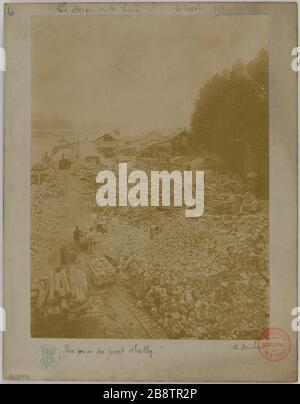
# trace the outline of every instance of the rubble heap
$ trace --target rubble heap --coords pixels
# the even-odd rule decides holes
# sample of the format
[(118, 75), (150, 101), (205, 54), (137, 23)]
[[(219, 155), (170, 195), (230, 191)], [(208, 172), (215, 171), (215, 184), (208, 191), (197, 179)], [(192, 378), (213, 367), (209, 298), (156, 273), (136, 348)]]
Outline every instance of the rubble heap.
[(96, 256), (93, 260), (89, 262), (89, 266), (91, 270), (92, 278), (95, 285), (96, 286), (103, 286), (108, 285), (116, 281), (116, 270), (114, 266), (110, 263), (106, 257), (102, 256)]
[(48, 272), (48, 264), (52, 264), (57, 261), (57, 238), (60, 233), (60, 226), (61, 220), (65, 215), (66, 207), (66, 203), (64, 199), (65, 193), (67, 188), (64, 180), (58, 179), (53, 170), (49, 169), (47, 178), (44, 182), (38, 185), (32, 184), (31, 189), (31, 265), (33, 273), (38, 272), (39, 274)]
[(268, 322), (268, 221), (265, 217), (249, 216), (211, 216), (197, 220), (178, 219), (174, 222), (166, 217), (160, 224), (162, 232), (150, 243), (143, 243), (139, 239), (133, 252), (134, 243), (131, 243), (131, 248), (125, 247), (127, 260), (131, 253), (130, 265), (125, 269), (128, 287), (132, 289), (138, 301), (138, 306), (145, 307), (172, 338), (234, 339), (256, 338)]

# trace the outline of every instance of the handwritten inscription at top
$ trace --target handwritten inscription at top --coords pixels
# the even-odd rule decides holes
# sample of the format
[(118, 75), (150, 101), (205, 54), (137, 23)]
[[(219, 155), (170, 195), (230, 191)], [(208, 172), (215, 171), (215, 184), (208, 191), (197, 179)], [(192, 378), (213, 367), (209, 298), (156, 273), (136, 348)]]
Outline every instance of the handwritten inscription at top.
[(60, 3), (55, 9), (60, 13), (74, 15), (91, 15), (95, 14), (95, 15), (103, 13), (141, 13), (144, 11), (136, 5), (132, 4), (104, 4), (91, 7), (86, 7), (82, 5), (76, 4), (78, 5), (71, 5), (64, 3)]
[[(85, 6), (81, 4), (75, 4), (61, 3), (56, 6), (56, 10), (60, 13), (72, 15), (95, 15), (103, 13), (123, 13), (140, 14), (145, 13), (151, 9), (155, 11), (156, 6), (153, 2), (150, 9), (148, 7), (144, 8), (138, 4), (129, 3), (117, 4), (101, 4), (90, 6)], [(222, 4), (210, 4), (190, 3), (179, 3), (175, 4), (169, 4), (169, 11), (173, 11), (178, 14), (181, 13), (187, 13), (204, 12), (206, 11), (218, 13), (224, 13), (227, 9), (226, 5)]]

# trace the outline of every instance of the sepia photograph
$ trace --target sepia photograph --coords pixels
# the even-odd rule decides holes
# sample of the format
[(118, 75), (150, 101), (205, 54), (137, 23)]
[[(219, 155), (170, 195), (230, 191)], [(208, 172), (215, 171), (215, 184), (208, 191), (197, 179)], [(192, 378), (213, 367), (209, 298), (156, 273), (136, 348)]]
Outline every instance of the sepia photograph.
[(269, 64), (268, 17), (264, 15), (158, 14), (142, 15), (33, 15), (31, 21), (31, 176), (30, 184), (31, 338), (220, 340), (257, 340), (270, 325), (269, 254)]
[[(6, 62), (4, 79), (3, 250), (3, 318), (3, 378), (7, 383), (103, 383), (96, 397), (135, 401), (141, 398), (200, 398), (198, 383), (293, 383), (298, 379), (298, 334), (299, 328), (298, 275), (298, 73), (300, 69), (300, 49), (298, 45), (298, 7), (296, 2), (166, 2), (162, 3), (110, 2), (49, 2), (5, 4), (4, 10), (4, 46)], [(171, 388), (152, 384), (175, 384)]]

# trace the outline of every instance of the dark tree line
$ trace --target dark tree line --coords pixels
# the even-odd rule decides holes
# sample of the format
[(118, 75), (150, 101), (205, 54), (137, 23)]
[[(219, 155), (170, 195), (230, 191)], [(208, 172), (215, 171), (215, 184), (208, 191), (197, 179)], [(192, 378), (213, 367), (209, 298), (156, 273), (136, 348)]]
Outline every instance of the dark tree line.
[(269, 136), (269, 107), (268, 96), (269, 92), (268, 79), (268, 53), (266, 49), (262, 49), (254, 60), (247, 64), (238, 61), (230, 70), (217, 74), (200, 89), (199, 95), (191, 121), (193, 147), (198, 150), (204, 148), (213, 153), (217, 154), (224, 167), (235, 171), (245, 176), (255, 178), (257, 193), (264, 195), (268, 194)]

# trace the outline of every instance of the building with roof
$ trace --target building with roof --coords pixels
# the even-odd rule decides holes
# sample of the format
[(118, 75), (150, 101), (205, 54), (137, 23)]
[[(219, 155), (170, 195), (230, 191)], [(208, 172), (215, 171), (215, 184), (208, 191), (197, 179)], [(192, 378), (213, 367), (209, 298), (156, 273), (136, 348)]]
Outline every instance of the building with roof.
[(116, 155), (119, 146), (119, 142), (116, 138), (111, 135), (107, 133), (97, 138), (95, 142), (96, 142), (96, 146), (98, 153), (102, 153), (107, 157), (112, 157)]

